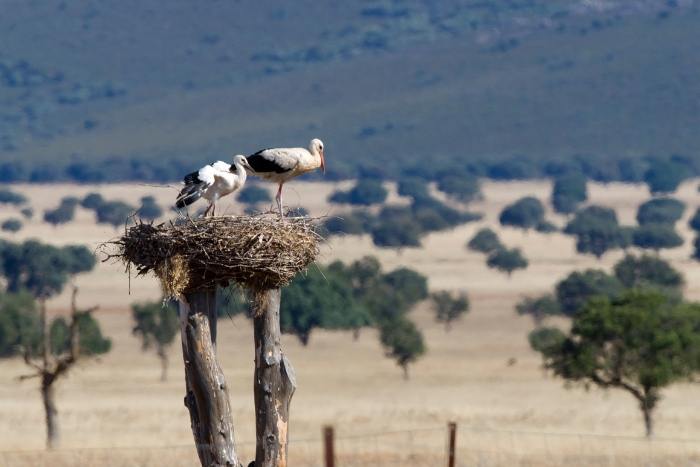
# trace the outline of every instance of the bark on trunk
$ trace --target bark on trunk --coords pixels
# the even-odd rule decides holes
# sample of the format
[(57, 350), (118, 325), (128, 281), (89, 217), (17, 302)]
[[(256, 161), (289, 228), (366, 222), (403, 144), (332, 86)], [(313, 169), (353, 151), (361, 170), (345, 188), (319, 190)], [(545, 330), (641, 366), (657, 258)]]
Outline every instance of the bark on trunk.
[(216, 303), (215, 290), (196, 292), (187, 296), (188, 316), (185, 335), (186, 341), (183, 345), (187, 394), (184, 402), (190, 413), (192, 431), (202, 467), (226, 466), (231, 467), (239, 467), (240, 463), (237, 456), (234, 438), (234, 430), (228, 388), (222, 371), (215, 354), (216, 330)]
[(287, 457), (289, 410), (290, 402), (296, 387), (296, 376), (289, 360), (282, 354), (279, 310), (281, 292), (279, 288), (256, 293), (254, 308), (255, 371), (254, 380), (254, 390), (256, 421), (256, 437), (257, 441), (255, 467), (286, 467)]

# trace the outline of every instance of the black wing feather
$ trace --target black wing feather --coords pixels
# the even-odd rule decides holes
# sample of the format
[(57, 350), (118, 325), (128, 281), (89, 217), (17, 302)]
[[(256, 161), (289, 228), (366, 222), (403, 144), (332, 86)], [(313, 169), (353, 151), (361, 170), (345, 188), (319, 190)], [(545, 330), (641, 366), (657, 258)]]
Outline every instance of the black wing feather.
[(202, 195), (204, 191), (204, 184), (198, 177), (200, 171), (196, 171), (185, 176), (183, 180), (185, 185), (179, 194), (176, 199), (176, 208), (181, 209), (197, 201)]
[(272, 160), (265, 158), (262, 153), (268, 149), (263, 150), (259, 151), (252, 155), (247, 157), (247, 161), (256, 173), (267, 173), (271, 172), (280, 173), (284, 173), (290, 171), (291, 169), (282, 167)]

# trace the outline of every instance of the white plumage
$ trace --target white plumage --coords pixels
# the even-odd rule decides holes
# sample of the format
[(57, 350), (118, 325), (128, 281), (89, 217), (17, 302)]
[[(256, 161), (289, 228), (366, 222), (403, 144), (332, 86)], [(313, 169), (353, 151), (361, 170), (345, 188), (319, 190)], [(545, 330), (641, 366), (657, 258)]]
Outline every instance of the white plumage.
[(314, 138), (310, 143), (310, 151), (303, 148), (274, 148), (261, 150), (250, 156), (247, 159), (254, 174), (271, 182), (280, 184), (276, 198), (280, 215), (283, 216), (282, 205), (282, 187), (285, 182), (302, 174), (315, 170), (320, 167), (325, 174), (325, 167), (322, 141)]
[(212, 216), (216, 214), (216, 207), (219, 199), (235, 191), (244, 185), (247, 177), (246, 168), (253, 170), (243, 155), (236, 155), (233, 166), (222, 161), (218, 161), (202, 168), (198, 171), (187, 175), (184, 179), (185, 186), (179, 194), (176, 200), (176, 207), (180, 209), (193, 203), (201, 197), (210, 201), (205, 213), (205, 217), (211, 212)]

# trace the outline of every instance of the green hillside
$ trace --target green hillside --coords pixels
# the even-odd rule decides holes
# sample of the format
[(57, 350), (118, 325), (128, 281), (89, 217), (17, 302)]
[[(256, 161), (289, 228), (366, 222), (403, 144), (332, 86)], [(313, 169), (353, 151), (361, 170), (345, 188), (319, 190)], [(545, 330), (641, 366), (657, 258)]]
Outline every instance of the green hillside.
[(269, 3), (248, 1), (91, 1), (17, 0), (4, 2), (0, 15), (0, 181), (72, 179), (82, 181), (126, 179), (173, 180), (200, 164), (273, 146), (306, 146), (313, 136), (325, 140), (329, 178), (355, 176), (361, 167), (393, 178), (407, 171), (433, 177), (438, 171), (458, 168), (501, 178), (542, 176), (573, 167), (595, 178), (629, 179), (629, 172), (639, 173), (652, 156), (666, 158), (673, 155), (694, 173), (700, 154), (700, 38), (698, 2), (693, 0), (602, 2), (515, 0), (433, 2), (426, 0)]

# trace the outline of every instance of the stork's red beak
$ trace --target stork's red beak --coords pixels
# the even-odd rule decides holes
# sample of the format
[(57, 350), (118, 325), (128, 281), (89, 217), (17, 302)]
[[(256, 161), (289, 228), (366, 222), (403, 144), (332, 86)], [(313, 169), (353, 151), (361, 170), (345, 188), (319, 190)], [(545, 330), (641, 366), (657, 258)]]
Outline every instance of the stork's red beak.
[(324, 156), (323, 151), (320, 151), (321, 165), (322, 171), (325, 175), (325, 167)]

